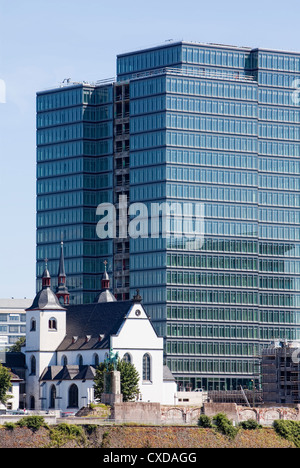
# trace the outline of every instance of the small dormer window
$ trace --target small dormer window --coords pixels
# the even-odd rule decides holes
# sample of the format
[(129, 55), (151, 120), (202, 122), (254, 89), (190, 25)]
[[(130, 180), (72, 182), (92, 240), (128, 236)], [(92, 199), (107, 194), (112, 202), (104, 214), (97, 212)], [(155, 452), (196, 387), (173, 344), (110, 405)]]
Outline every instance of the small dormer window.
[(49, 330), (57, 330), (57, 322), (55, 318), (51, 318), (48, 323), (48, 326)]

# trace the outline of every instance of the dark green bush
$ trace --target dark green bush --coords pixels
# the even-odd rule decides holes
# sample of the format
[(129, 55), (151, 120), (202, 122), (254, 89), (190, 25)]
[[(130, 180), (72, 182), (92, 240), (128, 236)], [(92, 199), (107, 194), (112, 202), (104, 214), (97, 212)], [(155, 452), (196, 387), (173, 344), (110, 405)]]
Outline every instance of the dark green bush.
[(198, 420), (198, 426), (204, 428), (211, 428), (212, 426), (212, 422), (210, 417), (204, 414), (201, 414)]
[(56, 430), (62, 434), (66, 435), (67, 436), (71, 436), (75, 437), (82, 436), (83, 432), (83, 431), (82, 427), (77, 425), (64, 423), (62, 423), (57, 425)]
[(85, 425), (84, 428), (87, 434), (89, 434), (89, 435), (95, 432), (96, 432), (98, 426), (95, 424), (87, 424), (89, 425)]
[(273, 424), (273, 426), (276, 432), (282, 437), (292, 442), (299, 448), (300, 448), (300, 422), (291, 420), (275, 420)]
[(41, 416), (34, 415), (32, 416), (26, 416), (20, 419), (16, 424), (21, 427), (26, 427), (34, 431), (36, 431), (40, 429), (40, 427), (46, 426), (44, 418)]
[(238, 431), (238, 428), (233, 426), (232, 422), (230, 421), (224, 413), (217, 413), (213, 418), (213, 422), (215, 425), (218, 431), (219, 431), (230, 438), (233, 439), (236, 435)]
[(11, 422), (5, 422), (4, 425), (5, 429), (9, 430), (13, 430), (16, 426), (16, 424)]
[(246, 430), (254, 430), (262, 427), (262, 426), (258, 424), (256, 420), (252, 419), (250, 419), (246, 421), (243, 421), (238, 425), (242, 428)]

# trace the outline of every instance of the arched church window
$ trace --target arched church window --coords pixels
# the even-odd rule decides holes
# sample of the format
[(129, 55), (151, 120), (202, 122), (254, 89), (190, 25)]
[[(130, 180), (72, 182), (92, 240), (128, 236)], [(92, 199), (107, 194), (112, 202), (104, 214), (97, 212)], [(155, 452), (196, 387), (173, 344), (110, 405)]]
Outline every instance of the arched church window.
[(36, 375), (36, 360), (35, 356), (32, 356), (30, 360), (30, 375)]
[(33, 410), (35, 409), (35, 398), (34, 396), (30, 396), (29, 407), (32, 411)]
[(131, 355), (129, 353), (125, 353), (123, 357), (123, 361), (131, 363)]
[(49, 318), (48, 326), (49, 330), (57, 330), (57, 322), (55, 318), (51, 318), (50, 320)]
[(61, 361), (62, 366), (67, 366), (68, 362), (67, 356), (63, 355)]
[(33, 318), (32, 317), (30, 324), (30, 331), (36, 331), (36, 320)]
[(147, 352), (143, 357), (143, 380), (146, 381), (151, 381), (151, 358), (149, 354)]
[(99, 366), (99, 358), (98, 354), (94, 354), (94, 360), (93, 358), (94, 362), (94, 366), (96, 367)]
[(80, 353), (77, 357), (77, 364), (80, 366), (84, 365), (83, 364), (83, 358), (81, 354)]
[(72, 384), (69, 389), (68, 400), (68, 407), (78, 407), (78, 388), (76, 384)]
[(56, 386), (54, 385), (52, 385), (50, 389), (50, 397), (49, 408), (55, 408), (56, 391)]

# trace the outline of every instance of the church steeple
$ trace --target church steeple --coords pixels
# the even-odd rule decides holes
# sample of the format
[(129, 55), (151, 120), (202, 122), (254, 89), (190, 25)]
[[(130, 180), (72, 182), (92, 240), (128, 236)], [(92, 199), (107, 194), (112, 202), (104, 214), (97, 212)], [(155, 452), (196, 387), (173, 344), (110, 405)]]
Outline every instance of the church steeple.
[(42, 276), (42, 289), (48, 288), (49, 287), (50, 289), (51, 283), (51, 277), (48, 269), (47, 262), (48, 264), (48, 259), (45, 259), (45, 269)]
[(109, 276), (107, 272), (107, 261), (104, 261), (105, 271), (104, 270), (103, 276), (101, 282), (102, 290), (109, 289), (110, 287), (110, 281)]
[(61, 248), (59, 265), (58, 278), (58, 286), (56, 290), (56, 295), (58, 299), (62, 301), (64, 305), (69, 305), (69, 301), (70, 295), (68, 289), (66, 285), (66, 275), (65, 270), (64, 255), (64, 251), (63, 249), (64, 245), (62, 240), (61, 242)]
[(107, 263), (109, 263), (105, 260), (104, 262), (105, 270), (102, 277), (101, 284), (101, 288), (102, 288), (100, 292), (96, 297), (94, 302), (115, 302), (116, 300), (115, 296), (111, 293), (110, 289), (110, 280), (109, 276), (107, 272)]
[(64, 260), (63, 241), (62, 240), (61, 242), (61, 246), (60, 261), (59, 265), (58, 278), (64, 280), (66, 279), (65, 267)]
[(51, 288), (51, 277), (48, 268), (48, 259), (45, 259), (45, 268), (42, 277), (42, 288), (37, 294), (30, 308), (27, 309), (28, 311), (33, 310), (65, 310), (59, 301), (56, 295)]

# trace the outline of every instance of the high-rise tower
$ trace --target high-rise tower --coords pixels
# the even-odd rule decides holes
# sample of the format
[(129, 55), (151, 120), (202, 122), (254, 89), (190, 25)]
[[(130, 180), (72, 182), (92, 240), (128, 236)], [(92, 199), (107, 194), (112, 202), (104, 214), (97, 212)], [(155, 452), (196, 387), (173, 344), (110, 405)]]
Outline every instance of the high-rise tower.
[[(237, 388), (257, 377), (260, 349), (273, 339), (299, 339), (300, 276), (299, 226), (300, 188), (299, 144), (300, 114), (297, 83), (300, 75), (300, 54), (296, 53), (210, 44), (179, 42), (117, 56), (117, 81), (92, 85), (68, 83), (63, 87), (38, 94), (38, 276), (42, 273), (41, 260), (46, 257), (59, 259), (57, 240), (63, 231), (71, 301), (91, 300), (103, 273), (103, 260), (108, 259), (108, 269), (113, 272), (113, 290), (117, 298), (129, 299), (137, 288), (158, 332), (165, 337), (166, 362), (183, 387), (216, 389)], [(187, 213), (192, 228), (198, 204), (204, 207), (204, 242), (197, 246), (181, 233), (177, 218), (171, 219), (171, 235), (167, 238), (121, 236), (117, 225), (117, 238), (100, 240), (95, 234), (97, 221), (96, 206), (105, 201), (117, 205), (121, 194), (131, 203), (143, 203), (149, 210), (152, 203), (178, 203)]]

